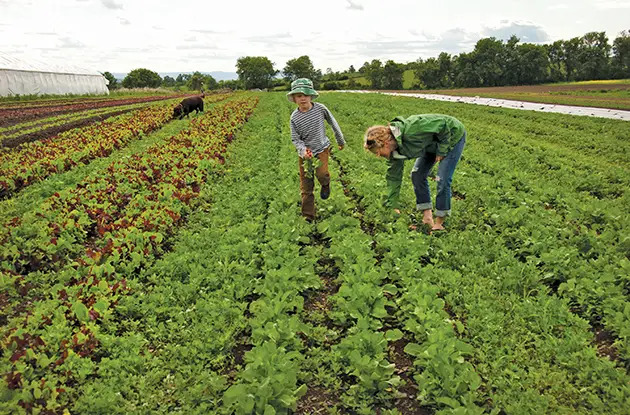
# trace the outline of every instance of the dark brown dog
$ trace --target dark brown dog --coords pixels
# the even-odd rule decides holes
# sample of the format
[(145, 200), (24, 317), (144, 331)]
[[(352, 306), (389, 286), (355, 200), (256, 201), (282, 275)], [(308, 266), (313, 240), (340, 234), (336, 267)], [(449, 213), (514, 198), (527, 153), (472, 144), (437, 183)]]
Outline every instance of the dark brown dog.
[(189, 119), (188, 115), (195, 110), (197, 115), (199, 111), (203, 112), (204, 106), (202, 96), (196, 96), (183, 99), (180, 104), (175, 107), (173, 111), (173, 117), (179, 117), (180, 121), (185, 116)]

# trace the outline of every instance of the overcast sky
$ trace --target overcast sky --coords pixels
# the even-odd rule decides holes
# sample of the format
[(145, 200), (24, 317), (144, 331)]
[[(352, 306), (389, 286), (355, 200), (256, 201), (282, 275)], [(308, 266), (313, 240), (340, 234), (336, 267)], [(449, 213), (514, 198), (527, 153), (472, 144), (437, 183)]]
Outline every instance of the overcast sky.
[(280, 71), (289, 59), (308, 54), (316, 69), (341, 71), (353, 65), (358, 69), (366, 61), (379, 58), (383, 63), (389, 59), (402, 63), (433, 57), (444, 51), (453, 54), (471, 51), (478, 39), (492, 36), (503, 40), (515, 33), (523, 42), (548, 43), (561, 39), (566, 40), (593, 31), (605, 31), (611, 43), (621, 31), (630, 29), (630, 0), (561, 0), (554, 2), (539, 0), (433, 0), (320, 0), (316, 1), (172, 0), (0, 0), (0, 51), (18, 58), (35, 59), (56, 64), (68, 64), (98, 71), (125, 72), (142, 67), (158, 72), (213, 71), (234, 71), (237, 59), (244, 56), (267, 56)]

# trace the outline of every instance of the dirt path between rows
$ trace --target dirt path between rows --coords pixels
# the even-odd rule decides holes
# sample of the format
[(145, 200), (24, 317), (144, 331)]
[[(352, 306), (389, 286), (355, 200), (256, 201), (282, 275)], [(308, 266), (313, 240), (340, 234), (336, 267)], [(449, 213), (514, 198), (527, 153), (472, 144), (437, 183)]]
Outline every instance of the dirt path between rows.
[(31, 142), (51, 137), (72, 129), (82, 127), (97, 122), (102, 121), (108, 118), (123, 114), (132, 111), (137, 110), (137, 108), (131, 108), (100, 115), (88, 118), (84, 118), (73, 122), (48, 128), (41, 129), (33, 132), (18, 136), (2, 140), (0, 144), (0, 148), (13, 148), (25, 143)]

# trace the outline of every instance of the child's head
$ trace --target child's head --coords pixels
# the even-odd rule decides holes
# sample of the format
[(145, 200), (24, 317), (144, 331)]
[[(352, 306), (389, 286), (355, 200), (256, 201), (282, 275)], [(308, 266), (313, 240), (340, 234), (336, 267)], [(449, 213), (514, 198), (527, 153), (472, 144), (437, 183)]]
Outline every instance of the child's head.
[(287, 95), (288, 100), (292, 102), (296, 102), (295, 99), (298, 96), (300, 100), (306, 96), (309, 101), (318, 98), (318, 93), (314, 89), (313, 84), (311, 80), (306, 78), (299, 78), (291, 83), (291, 91)]
[(366, 130), (364, 138), (364, 148), (377, 155), (381, 155), (382, 149), (389, 149), (390, 142), (394, 139), (393, 135), (389, 126), (379, 125), (374, 126), (370, 127)]

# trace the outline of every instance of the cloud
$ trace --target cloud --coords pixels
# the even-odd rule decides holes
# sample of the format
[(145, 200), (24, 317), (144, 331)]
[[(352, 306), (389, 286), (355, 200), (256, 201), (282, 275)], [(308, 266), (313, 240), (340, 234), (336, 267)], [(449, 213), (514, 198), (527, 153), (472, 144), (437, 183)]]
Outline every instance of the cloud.
[(630, 1), (626, 0), (605, 0), (603, 1), (595, 1), (595, 7), (599, 9), (609, 10), (610, 9), (630, 9)]
[(480, 34), (469, 32), (460, 28), (455, 28), (444, 32), (431, 42), (431, 48), (436, 51), (435, 58), (442, 52), (454, 54), (464, 52), (469, 52), (473, 49), (475, 44), (480, 37)]
[(565, 10), (570, 8), (570, 6), (566, 4), (554, 4), (556, 5), (551, 5), (547, 8), (550, 10)]
[(101, 0), (102, 3), (106, 8), (114, 10), (119, 9), (123, 9), (123, 8), (122, 4), (118, 3), (117, 3), (113, 0)]
[(390, 52), (393, 54), (405, 51), (417, 49), (425, 47), (427, 43), (422, 41), (394, 40), (390, 41), (360, 41), (353, 43), (359, 50), (377, 54), (386, 53)]
[(241, 39), (248, 43), (256, 43), (266, 45), (264, 46), (270, 50), (275, 49), (280, 46), (286, 46), (296, 50), (301, 50), (302, 47), (307, 44), (307, 41), (297, 42), (293, 39), (291, 33), (287, 32), (286, 33), (282, 33), (248, 37)]
[(513, 35), (517, 36), (522, 43), (540, 43), (548, 41), (550, 37), (542, 27), (531, 24), (514, 22), (497, 28), (485, 27), (482, 33), (484, 37), (494, 37), (501, 40), (508, 40)]
[(118, 48), (117, 47), (116, 52), (121, 53), (126, 53), (139, 54), (151, 52), (154, 52), (154, 49), (152, 47), (142, 48), (132, 48), (126, 47), (128, 48)]
[(348, 5), (346, 8), (350, 10), (364, 10), (363, 5), (359, 4), (358, 2), (354, 2), (351, 0), (346, 0), (348, 4)]
[(220, 34), (221, 32), (214, 31), (212, 30), (194, 29), (191, 31), (204, 34)]
[(78, 49), (85, 48), (85, 45), (81, 42), (75, 39), (68, 37), (63, 37), (59, 39), (60, 42), (57, 47), (59, 48), (70, 49)]
[(118, 17), (119, 21), (121, 25), (129, 25), (132, 23), (127, 19), (122, 17)]
[(178, 50), (215, 50), (219, 49), (216, 46), (210, 45), (206, 43), (190, 43), (192, 44), (187, 44), (179, 45), (175, 47)]

